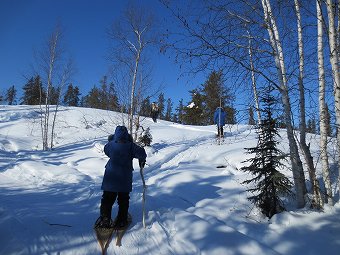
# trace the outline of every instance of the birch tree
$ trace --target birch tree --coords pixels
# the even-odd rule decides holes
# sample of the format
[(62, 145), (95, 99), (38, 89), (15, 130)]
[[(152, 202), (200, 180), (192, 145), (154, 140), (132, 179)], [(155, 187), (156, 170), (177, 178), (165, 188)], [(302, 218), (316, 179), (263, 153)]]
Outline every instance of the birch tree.
[(54, 148), (55, 129), (57, 121), (57, 117), (62, 97), (62, 93), (73, 73), (73, 63), (70, 59), (63, 67), (62, 65), (62, 72), (59, 78), (59, 81), (57, 85), (58, 96), (57, 101), (54, 107), (53, 114), (51, 130), (50, 141), (50, 148)]
[[(340, 85), (339, 62), (339, 54), (336, 42), (335, 18), (332, 0), (327, 0), (326, 2), (328, 18), (328, 35), (330, 51), (330, 58), (334, 87), (333, 89), (334, 93), (334, 103), (335, 107), (336, 125), (337, 142), (338, 150), (338, 162), (340, 162)], [(340, 167), (338, 167), (338, 172), (340, 173)], [(339, 186), (340, 181), (339, 179), (338, 184)], [(340, 179), (340, 174), (339, 176)]]
[(258, 124), (261, 125), (261, 115), (259, 103), (257, 88), (256, 84), (254, 63), (253, 60), (253, 52), (251, 42), (252, 39), (248, 30), (249, 40), (249, 59), (251, 71), (251, 78), (253, 91), (255, 104), (256, 113), (257, 113)]
[(298, 82), (300, 102), (300, 129), (299, 127), (300, 134), (300, 138), (299, 143), (307, 165), (309, 176), (310, 181), (312, 186), (313, 198), (313, 205), (318, 208), (322, 208), (323, 202), (321, 196), (319, 184), (316, 175), (316, 171), (314, 165), (312, 156), (309, 148), (306, 142), (306, 129), (305, 106), (305, 99), (304, 76), (304, 66), (305, 68), (304, 59), (304, 47), (302, 25), (302, 21), (300, 9), (300, 5), (299, 0), (294, 0), (294, 4), (297, 21), (298, 46), (299, 60), (299, 69)]
[(327, 145), (328, 143), (327, 113), (327, 106), (325, 100), (325, 71), (324, 56), (323, 29), (324, 25), (322, 11), (322, 3), (320, 0), (316, 0), (317, 22), (317, 28), (318, 34), (317, 41), (318, 63), (319, 87), (319, 110), (320, 132), (320, 156), (322, 171), (323, 178), (326, 192), (325, 197), (325, 202), (333, 206), (333, 198), (330, 177), (329, 165)]
[[(40, 122), (42, 142), (42, 146), (43, 150), (48, 150), (54, 147), (54, 140), (56, 123), (59, 103), (60, 102), (61, 92), (72, 73), (72, 65), (70, 64), (65, 64), (65, 52), (62, 45), (62, 36), (63, 36), (61, 27), (58, 24), (55, 29), (51, 34), (47, 41), (46, 40), (45, 48), (40, 51), (36, 56), (37, 68), (36, 72), (42, 74), (43, 80), (44, 93), (39, 94), (45, 97), (41, 99), (40, 110)], [(51, 96), (53, 89), (59, 92), (57, 104), (53, 106), (51, 104)], [(67, 62), (71, 63), (71, 61)]]
[[(168, 3), (164, 3), (182, 25), (187, 33), (180, 37), (181, 33), (176, 33), (176, 37), (171, 44), (177, 55), (183, 56), (183, 61), (191, 65), (196, 65), (196, 72), (218, 66), (225, 74), (229, 71), (234, 79), (236, 73), (256, 74), (260, 77), (263, 84), (273, 84), (280, 96), (284, 113), (284, 122), (289, 143), (289, 152), (297, 200), (297, 207), (302, 208), (305, 204), (306, 185), (305, 177), (292, 122), (293, 117), (287, 76), (294, 76), (296, 71), (295, 67), (291, 67), (290, 73), (287, 72), (285, 58), (283, 44), (281, 40), (279, 30), (269, 0), (253, 1), (216, 1), (208, 1), (208, 6), (198, 11), (196, 15), (178, 14), (177, 8), (170, 8)], [(288, 62), (293, 62), (295, 57), (291, 54)], [(244, 82), (241, 90), (245, 91)], [(249, 31), (253, 36), (249, 37)], [(251, 45), (248, 43), (251, 37)], [(287, 47), (286, 52), (291, 49)], [(189, 8), (192, 13), (193, 8)]]
[(47, 77), (46, 83), (46, 90), (45, 105), (40, 107), (43, 114), (41, 120), (41, 128), (42, 136), (43, 150), (49, 150), (49, 140), (50, 122), (49, 124), (50, 116), (50, 106), (49, 101), (52, 88), (52, 81), (54, 73), (55, 65), (58, 58), (58, 48), (57, 48), (60, 35), (60, 31), (57, 29), (52, 34), (49, 39), (46, 52), (44, 56), (42, 56), (45, 65), (43, 68)]
[(275, 64), (277, 69), (277, 73), (280, 87), (278, 88), (281, 95), (284, 108), (285, 118), (285, 123), (287, 126), (287, 135), (289, 143), (290, 156), (295, 187), (297, 202), (297, 207), (300, 208), (304, 207), (305, 203), (305, 195), (307, 191), (306, 187), (305, 180), (302, 163), (299, 154), (298, 147), (295, 140), (294, 136), (294, 132), (292, 124), (291, 109), (290, 99), (289, 97), (287, 81), (285, 63), (283, 50), (280, 39), (279, 33), (274, 16), (273, 15), (271, 5), (269, 0), (261, 0), (262, 6), (263, 8), (264, 18), (269, 36), (270, 43), (272, 47), (273, 51), (273, 56), (275, 59)]
[(136, 122), (139, 126), (139, 120), (135, 120), (135, 115), (137, 107), (136, 103), (143, 101), (136, 98), (137, 95), (143, 94), (142, 91), (146, 89), (147, 86), (150, 86), (150, 82), (145, 81), (150, 72), (145, 72), (145, 69), (147, 52), (155, 42), (155, 27), (153, 15), (148, 11), (142, 8), (138, 8), (135, 6), (129, 5), (124, 13), (123, 19), (115, 22), (108, 32), (108, 34), (113, 43), (112, 48), (113, 50), (110, 57), (116, 67), (114, 71), (116, 72), (122, 71), (127, 77), (118, 78), (116, 84), (120, 84), (120, 87), (124, 87), (122, 90), (129, 92), (128, 101), (128, 128), (131, 135), (135, 132), (134, 127)]

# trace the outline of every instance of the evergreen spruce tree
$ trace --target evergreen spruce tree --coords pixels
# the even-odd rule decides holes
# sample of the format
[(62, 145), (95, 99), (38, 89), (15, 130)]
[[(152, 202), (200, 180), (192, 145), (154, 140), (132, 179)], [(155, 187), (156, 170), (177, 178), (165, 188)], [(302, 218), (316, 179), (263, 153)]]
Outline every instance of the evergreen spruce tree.
[(13, 86), (10, 87), (7, 91), (5, 99), (8, 103), (10, 105), (11, 105), (15, 104), (16, 100), (15, 101), (17, 90), (15, 88), (14, 84)]
[(150, 101), (150, 97), (148, 97), (143, 100), (142, 100), (141, 104), (140, 111), (139, 115), (147, 117), (150, 117), (151, 115), (151, 109), (150, 105), (151, 105)]
[(64, 96), (63, 101), (64, 105), (69, 106), (71, 106), (71, 103), (73, 95), (73, 85), (71, 84), (70, 83), (67, 87), (67, 89)]
[(118, 97), (113, 83), (112, 82), (109, 86), (108, 83), (107, 78), (105, 75), (101, 81), (100, 79), (100, 85), (99, 89), (95, 84), (88, 94), (83, 98), (82, 99), (81, 105), (92, 108), (101, 109), (105, 110), (118, 111), (120, 110), (120, 106), (118, 101)]
[(285, 119), (283, 114), (280, 114), (280, 116), (278, 116), (276, 120), (277, 126), (279, 128), (286, 129), (287, 127), (286, 122), (285, 124)]
[(143, 131), (138, 138), (138, 144), (139, 144), (144, 147), (146, 146), (150, 146), (153, 138), (152, 137), (151, 132), (150, 134), (150, 129), (149, 127), (145, 130), (143, 130)]
[(82, 107), (87, 107), (86, 104), (86, 97), (88, 96), (83, 96), (80, 98), (80, 102), (79, 106)]
[(172, 117), (171, 121), (175, 123), (179, 123), (178, 117), (176, 113), (175, 112), (172, 116)]
[(222, 71), (213, 71), (209, 76), (206, 82), (202, 86), (201, 92), (203, 99), (204, 113), (205, 123), (209, 124), (213, 124), (213, 119), (214, 113), (217, 107), (223, 107), (225, 111), (227, 116), (226, 120), (228, 124), (232, 124), (236, 123), (235, 118), (235, 112), (231, 106), (231, 102), (233, 101), (233, 97), (230, 92), (230, 91), (224, 84)]
[(173, 104), (171, 98), (168, 98), (167, 100), (167, 104), (165, 116), (165, 120), (170, 121), (171, 121), (172, 117), (172, 110)]
[(81, 94), (80, 91), (79, 87), (77, 86), (75, 86), (73, 90), (72, 96), (72, 100), (70, 102), (72, 107), (73, 106), (79, 106), (80, 102), (80, 98), (79, 98)]
[(183, 108), (183, 117), (182, 115), (183, 120), (183, 124), (196, 125), (201, 125), (205, 124), (203, 105), (203, 97), (199, 90), (197, 89), (193, 89), (195, 90), (190, 91), (191, 97), (191, 101), (187, 106)]
[(165, 102), (165, 100), (164, 93), (160, 93), (159, 97), (158, 98), (158, 104), (159, 114), (158, 118), (160, 119), (164, 119)]
[(253, 107), (249, 107), (249, 116), (248, 125), (255, 125), (256, 123), (254, 118), (254, 114)]
[(53, 86), (52, 86), (50, 91), (49, 102), (50, 105), (57, 105), (59, 104), (59, 100), (61, 91), (60, 87), (56, 88)]
[(176, 109), (176, 114), (174, 114), (178, 117), (176, 118), (178, 123), (183, 123), (184, 107), (183, 103), (183, 99), (182, 98), (179, 102), (179, 104), (177, 108)]
[(264, 106), (262, 123), (257, 127), (258, 139), (258, 143), (256, 147), (246, 149), (248, 154), (254, 154), (254, 157), (244, 161), (250, 163), (250, 165), (240, 169), (243, 171), (251, 173), (254, 177), (243, 182), (246, 184), (254, 183), (256, 187), (248, 189), (253, 195), (248, 198), (250, 201), (260, 208), (261, 212), (270, 218), (275, 214), (284, 210), (284, 204), (280, 197), (291, 194), (291, 190), (292, 184), (290, 180), (277, 169), (284, 166), (281, 162), (285, 156), (277, 147), (278, 142), (276, 140), (279, 135), (275, 120), (272, 115), (272, 107), (274, 100), (270, 93), (267, 93), (267, 97), (262, 100)]
[(118, 98), (117, 94), (116, 89), (113, 83), (110, 83), (109, 87), (108, 96), (108, 109), (112, 111), (119, 111), (120, 109), (119, 101)]
[(315, 117), (312, 117), (314, 118), (308, 120), (307, 125), (306, 132), (313, 134), (316, 134), (317, 133), (316, 122)]
[(30, 78), (28, 81), (24, 86), (23, 89), (23, 95), (21, 104), (30, 105), (39, 105), (42, 103), (42, 99), (45, 98), (45, 92), (44, 92), (40, 76), (38, 74), (38, 76)]
[(87, 107), (92, 108), (101, 109), (101, 103), (100, 96), (101, 94), (99, 89), (94, 85), (93, 87), (88, 94), (84, 98), (84, 102), (83, 100), (84, 107)]
[(76, 85), (75, 87), (71, 84), (69, 84), (67, 88), (67, 90), (64, 96), (63, 103), (68, 106), (79, 106), (80, 102), (79, 96), (80, 96), (79, 88)]
[(224, 109), (226, 113), (226, 124), (231, 124), (233, 125), (237, 123), (236, 116), (236, 112), (235, 108), (229, 105), (225, 107), (224, 108)]
[(107, 76), (103, 76), (103, 78), (100, 82), (100, 88), (98, 89), (99, 93), (99, 104), (96, 108), (114, 111), (118, 111), (119, 109), (118, 97), (113, 83), (108, 84), (108, 81)]

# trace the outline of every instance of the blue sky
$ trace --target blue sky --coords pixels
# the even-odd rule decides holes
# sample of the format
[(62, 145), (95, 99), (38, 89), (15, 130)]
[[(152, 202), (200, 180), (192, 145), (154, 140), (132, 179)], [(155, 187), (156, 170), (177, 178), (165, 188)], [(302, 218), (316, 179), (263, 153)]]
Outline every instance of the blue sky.
[[(73, 78), (73, 84), (79, 86), (83, 96), (87, 94), (94, 84), (98, 85), (103, 76), (107, 73), (109, 63), (106, 59), (109, 43), (106, 30), (121, 14), (127, 1), (121, 0), (44, 0), (0, 0), (0, 91), (4, 91), (14, 84), (20, 94), (22, 88), (26, 81), (24, 76), (31, 76), (32, 72), (31, 66), (34, 62), (33, 51), (41, 48), (58, 23), (61, 23), (64, 29), (64, 42), (66, 50), (70, 53), (75, 63), (77, 71)], [(179, 66), (175, 65), (169, 57), (161, 54), (157, 49), (152, 57), (155, 63), (153, 74), (153, 80), (155, 87), (162, 83), (166, 98), (171, 97), (175, 106), (182, 97), (185, 103), (190, 99), (188, 91), (203, 83), (206, 77), (186, 78), (180, 78), (180, 71)], [(168, 14), (165, 8), (156, 0), (143, 0), (142, 3), (155, 10), (156, 14), (165, 21)], [(164, 26), (172, 26), (171, 22)]]

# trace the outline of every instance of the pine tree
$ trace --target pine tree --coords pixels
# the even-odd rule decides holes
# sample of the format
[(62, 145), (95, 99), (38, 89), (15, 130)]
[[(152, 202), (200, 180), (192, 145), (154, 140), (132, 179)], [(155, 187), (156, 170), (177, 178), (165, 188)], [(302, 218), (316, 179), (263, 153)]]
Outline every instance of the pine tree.
[(67, 88), (67, 90), (64, 96), (63, 103), (68, 106), (79, 106), (80, 99), (79, 98), (80, 94), (79, 89), (76, 85), (74, 88), (73, 84), (69, 84)]
[(234, 113), (230, 104), (233, 98), (228, 88), (224, 84), (222, 71), (213, 71), (209, 76), (206, 82), (202, 86), (201, 95), (202, 93), (204, 104), (204, 116), (206, 124), (213, 124), (213, 119), (214, 113), (217, 107), (224, 107), (227, 115), (227, 123), (234, 124)]
[(94, 85), (88, 94), (84, 98), (84, 102), (83, 100), (84, 107), (94, 108), (99, 109), (101, 109), (101, 103), (100, 96), (101, 94), (99, 89)]
[(113, 83), (110, 83), (109, 87), (108, 96), (108, 109), (112, 111), (119, 111), (120, 109), (120, 107), (117, 94), (116, 89)]
[(148, 97), (143, 100), (142, 99), (140, 110), (140, 114), (141, 116), (150, 117), (151, 115), (151, 110), (150, 105), (151, 105), (150, 101), (150, 97)]
[(102, 80), (100, 80), (99, 97), (99, 104), (98, 108), (103, 109), (108, 109), (109, 107), (109, 96), (107, 80), (107, 76), (104, 76)]
[(90, 91), (86, 96), (82, 98), (81, 103), (82, 106), (87, 107), (99, 109), (109, 110), (114, 111), (118, 111), (120, 110), (120, 106), (118, 101), (118, 97), (113, 83), (108, 84), (107, 78), (105, 75), (101, 81), (100, 80), (100, 85), (99, 89), (95, 84), (93, 87)]
[(276, 120), (277, 124), (277, 127), (282, 129), (286, 129), (287, 127), (286, 122), (285, 124), (285, 119), (283, 114), (282, 114), (278, 116)]
[(49, 104), (52, 105), (57, 105), (59, 104), (59, 100), (61, 91), (60, 87), (56, 88), (53, 86), (51, 86), (50, 94), (49, 99)]
[(40, 76), (38, 75), (35, 77), (33, 77), (24, 85), (23, 90), (23, 95), (21, 104), (30, 105), (39, 105), (42, 103), (42, 99), (45, 98), (45, 92), (44, 92)]
[(164, 119), (164, 114), (165, 104), (165, 100), (164, 93), (160, 93), (160, 94), (158, 98), (158, 103), (159, 115), (159, 119)]
[(308, 120), (307, 123), (307, 125), (306, 132), (314, 134), (316, 134), (316, 121), (314, 117), (313, 118)]
[(8, 103), (9, 105), (13, 105), (14, 104), (16, 100), (15, 101), (17, 90), (15, 88), (14, 84), (13, 86), (10, 87), (7, 91), (5, 99)]
[(173, 104), (171, 98), (168, 98), (167, 101), (167, 106), (165, 116), (165, 120), (170, 121), (171, 121), (172, 114), (172, 110)]
[(255, 125), (256, 123), (254, 118), (254, 114), (253, 107), (249, 107), (249, 116), (248, 125)]
[(236, 116), (236, 110), (231, 106), (227, 106), (223, 109), (225, 109), (226, 115), (226, 124), (231, 124), (233, 125), (237, 123)]
[(144, 147), (145, 146), (150, 146), (153, 138), (152, 137), (151, 132), (150, 134), (150, 129), (149, 127), (145, 130), (143, 130), (143, 131), (139, 137), (138, 138), (138, 144), (139, 144)]
[(205, 121), (203, 117), (204, 113), (203, 106), (203, 97), (199, 90), (197, 89), (193, 89), (195, 90), (190, 91), (191, 96), (191, 100), (186, 107), (183, 108), (183, 124), (196, 125), (201, 125), (205, 124)]
[(71, 106), (79, 106), (80, 102), (80, 98), (79, 98), (81, 94), (80, 91), (79, 87), (77, 86), (75, 86), (73, 90), (72, 96), (72, 100), (70, 102)]
[(283, 166), (281, 162), (285, 156), (277, 147), (278, 142), (276, 140), (279, 135), (275, 120), (272, 115), (273, 96), (272, 98), (268, 92), (267, 97), (262, 100), (266, 108), (262, 110), (264, 119), (257, 128), (258, 138), (258, 143), (256, 147), (246, 149), (248, 154), (255, 154), (254, 157), (247, 160), (244, 162), (250, 162), (250, 166), (242, 167), (240, 170), (251, 173), (254, 177), (243, 182), (246, 184), (254, 183), (256, 187), (247, 190), (254, 194), (248, 198), (250, 201), (260, 208), (261, 212), (270, 218), (275, 214), (284, 210), (284, 204), (280, 197), (281, 196), (292, 194), (291, 193), (292, 182), (277, 169)]
[(183, 123), (184, 109), (183, 100), (182, 98), (179, 102), (179, 104), (177, 108), (176, 107), (177, 122), (179, 123)]

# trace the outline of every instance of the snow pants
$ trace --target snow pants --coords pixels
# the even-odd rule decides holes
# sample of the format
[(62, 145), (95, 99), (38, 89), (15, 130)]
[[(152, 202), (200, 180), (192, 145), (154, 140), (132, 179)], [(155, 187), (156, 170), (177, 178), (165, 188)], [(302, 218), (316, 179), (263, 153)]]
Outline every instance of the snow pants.
[(119, 208), (118, 210), (117, 221), (121, 222), (125, 222), (127, 221), (129, 205), (129, 198), (130, 200), (129, 192), (115, 192), (103, 191), (102, 199), (101, 200), (100, 213), (101, 217), (106, 217), (110, 219), (111, 219), (112, 207), (118, 196), (118, 204)]
[(217, 134), (218, 132), (217, 136), (220, 137), (224, 137), (224, 135), (223, 126), (217, 126)]
[(151, 115), (152, 118), (155, 123), (157, 122), (158, 112), (152, 112)]

